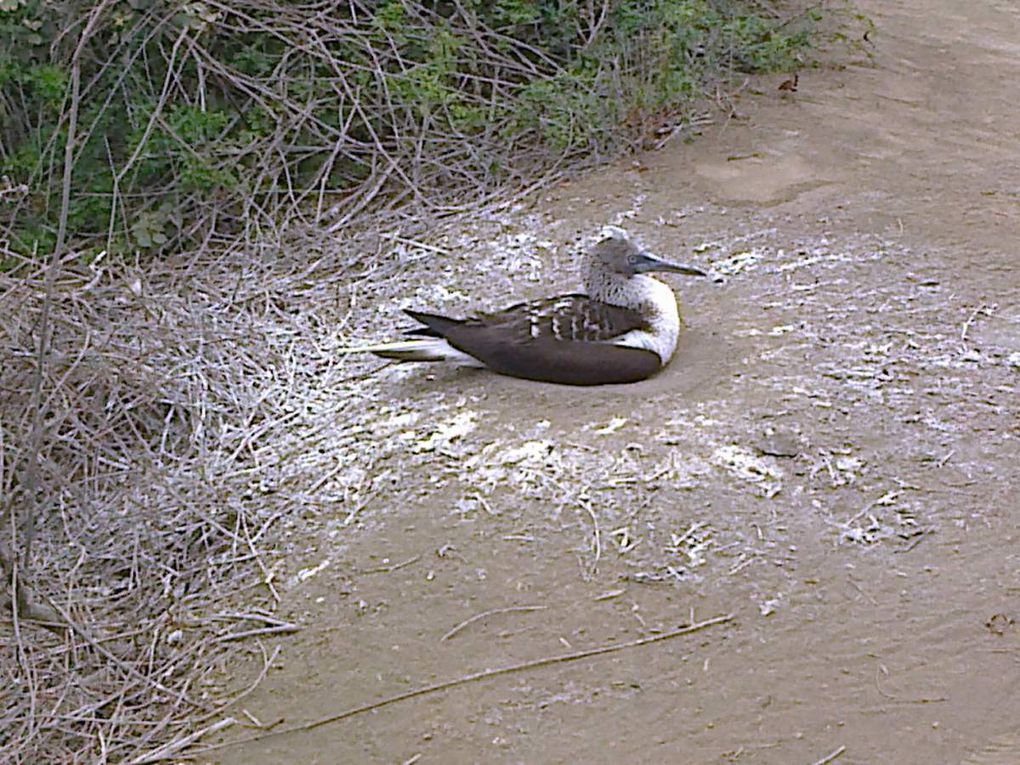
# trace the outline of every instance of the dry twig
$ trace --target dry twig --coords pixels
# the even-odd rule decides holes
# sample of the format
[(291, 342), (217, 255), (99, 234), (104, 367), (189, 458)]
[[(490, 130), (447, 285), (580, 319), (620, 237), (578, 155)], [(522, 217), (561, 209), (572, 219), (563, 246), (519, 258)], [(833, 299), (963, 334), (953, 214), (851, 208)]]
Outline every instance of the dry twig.
[(306, 723), (276, 730), (267, 733), (204, 747), (192, 753), (199, 755), (215, 750), (264, 740), (286, 734), (307, 731), (417, 697), (428, 695), (499, 676), (616, 652), (671, 639), (732, 621), (735, 615), (727, 614), (649, 637), (525, 662), (495, 669), (487, 670), (415, 689)]
[(451, 629), (440, 638), (441, 642), (450, 639), (468, 626), (491, 615), (506, 613), (523, 612), (528, 612), (541, 610), (545, 610), (548, 606), (536, 605), (534, 606), (516, 606), (489, 610), (475, 615), (460, 623)]
[(846, 750), (845, 745), (842, 745), (829, 754), (815, 762), (814, 765), (826, 765), (841, 756)]

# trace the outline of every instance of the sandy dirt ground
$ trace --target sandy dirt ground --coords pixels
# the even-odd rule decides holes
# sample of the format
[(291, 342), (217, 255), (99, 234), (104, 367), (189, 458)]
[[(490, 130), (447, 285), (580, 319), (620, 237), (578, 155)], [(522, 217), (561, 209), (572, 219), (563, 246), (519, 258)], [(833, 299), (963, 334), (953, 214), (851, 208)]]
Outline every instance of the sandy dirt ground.
[[(726, 283), (668, 278), (683, 296), (688, 327), (678, 357), (659, 377), (634, 386), (585, 390), (521, 382), (468, 370), (380, 367), (379, 361), (349, 357), (322, 380), (338, 408), (308, 447), (333, 456), (302, 517), (291, 524), (292, 568), (280, 581), (287, 613), (305, 628), (285, 641), (273, 670), (236, 711), (281, 728), (307, 722), (471, 673), (665, 634), (686, 624), (732, 614), (733, 620), (687, 635), (466, 683), (307, 730), (216, 750), (203, 759), (226, 763), (819, 763), (1020, 763), (1020, 572), (1020, 7), (1012, 0), (861, 0), (874, 23), (872, 57), (845, 54), (846, 65), (802, 72), (798, 93), (779, 93), (775, 77), (735, 103), (741, 118), (718, 123), (702, 135), (550, 189), (510, 214), (488, 217), (378, 286), (380, 298), (353, 303), (339, 342), (378, 340), (398, 326), (397, 307), (413, 305), (458, 313), (573, 288), (577, 241), (607, 222), (622, 222), (655, 251), (715, 269)], [(254, 667), (236, 667), (237, 680), (249, 679)]]

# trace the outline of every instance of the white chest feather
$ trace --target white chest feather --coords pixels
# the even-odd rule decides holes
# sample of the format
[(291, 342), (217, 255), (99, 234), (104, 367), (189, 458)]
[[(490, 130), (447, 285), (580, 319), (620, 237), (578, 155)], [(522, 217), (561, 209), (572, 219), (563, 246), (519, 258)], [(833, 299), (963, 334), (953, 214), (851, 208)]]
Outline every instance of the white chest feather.
[(628, 285), (633, 291), (626, 304), (639, 310), (648, 317), (649, 329), (634, 329), (614, 340), (612, 345), (640, 348), (658, 354), (664, 367), (673, 356), (680, 333), (680, 313), (676, 305), (676, 298), (669, 286), (650, 276), (642, 274), (630, 277)]

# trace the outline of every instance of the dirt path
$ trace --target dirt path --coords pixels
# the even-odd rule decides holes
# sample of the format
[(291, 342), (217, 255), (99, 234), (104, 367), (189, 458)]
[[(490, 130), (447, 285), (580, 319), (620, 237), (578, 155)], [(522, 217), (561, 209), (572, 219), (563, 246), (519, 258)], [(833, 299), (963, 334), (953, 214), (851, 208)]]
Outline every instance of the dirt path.
[[(557, 189), (513, 219), (487, 221), (448, 248), (455, 254), (412, 270), (394, 300), (451, 307), (546, 293), (570, 261), (560, 246), (616, 217), (665, 254), (686, 253), (731, 275), (726, 286), (676, 282), (686, 297), (689, 328), (678, 362), (649, 384), (591, 392), (530, 384), (467, 372), (386, 370), (356, 387), (335, 444), (354, 456), (321, 490), (338, 499), (299, 530), (301, 567), (325, 566), (283, 585), (293, 612), (309, 629), (284, 644), (281, 665), (242, 706), (264, 721), (301, 722), (479, 670), (655, 634), (696, 619), (734, 612), (736, 621), (703, 632), (580, 662), (554, 665), (419, 698), (311, 731), (218, 752), (222, 762), (402, 763), (543, 762), (813, 763), (844, 746), (837, 763), (1020, 763), (1020, 624), (1020, 471), (1020, 8), (1010, 0), (861, 0), (876, 24), (874, 61), (857, 60), (842, 71), (805, 72), (795, 96), (767, 95), (737, 104), (750, 118), (729, 122), (689, 145), (677, 145)], [(484, 611), (542, 605), (544, 610), (495, 613), (442, 640), (454, 626)], [(368, 338), (388, 306), (359, 312), (358, 331)], [(488, 276), (475, 267), (481, 257), (493, 262)]]

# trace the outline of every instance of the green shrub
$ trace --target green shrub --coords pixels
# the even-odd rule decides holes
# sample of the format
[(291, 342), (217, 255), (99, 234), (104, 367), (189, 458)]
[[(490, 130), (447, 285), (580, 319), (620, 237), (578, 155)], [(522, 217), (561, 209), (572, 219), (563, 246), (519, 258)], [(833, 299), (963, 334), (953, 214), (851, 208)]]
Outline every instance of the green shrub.
[(76, 142), (69, 230), (77, 246), (115, 252), (192, 246), (214, 230), (233, 236), (279, 225), (295, 213), (344, 220), (376, 204), (444, 204), (561, 158), (612, 154), (640, 139), (646, 115), (682, 112), (705, 87), (739, 73), (794, 68), (809, 43), (811, 17), (781, 24), (740, 0), (612, 0), (606, 5), (569, 0), (464, 0), (460, 3), (356, 0), (324, 16), (318, 6), (261, 0), (212, 5), (154, 0), (130, 0), (99, 9), (95, 1), (0, 0), (0, 173), (7, 187), (29, 190), (0, 196), (0, 221), (13, 250), (44, 253), (52, 247), (58, 218), (71, 55), (91, 14), (100, 13), (82, 47), (79, 133)]

